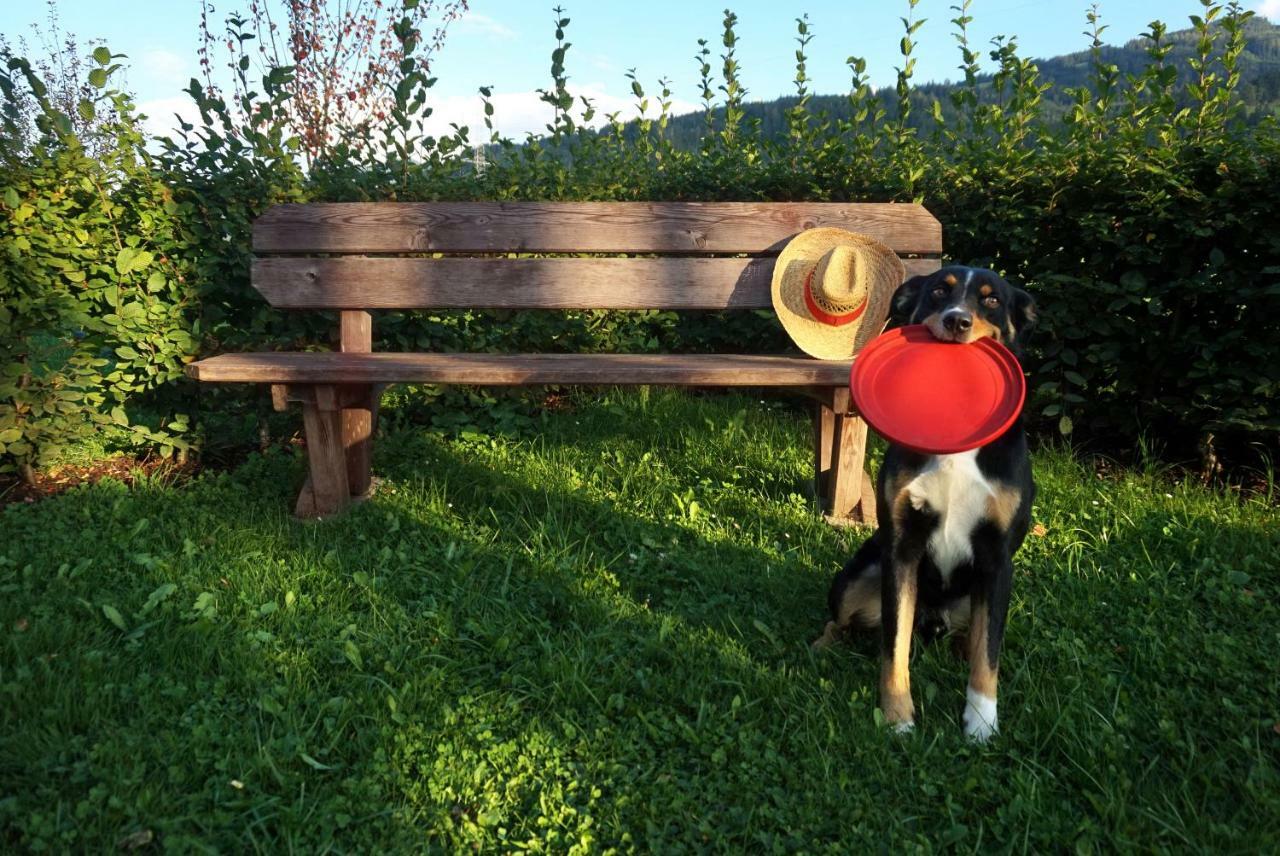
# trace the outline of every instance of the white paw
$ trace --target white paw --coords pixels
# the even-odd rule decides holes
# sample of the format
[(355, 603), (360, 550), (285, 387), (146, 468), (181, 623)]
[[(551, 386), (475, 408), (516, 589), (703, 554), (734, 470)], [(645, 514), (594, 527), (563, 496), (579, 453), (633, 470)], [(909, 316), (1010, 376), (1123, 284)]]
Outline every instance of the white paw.
[(896, 734), (910, 734), (914, 729), (914, 720), (908, 720), (901, 722), (895, 723), (891, 725), (891, 730)]
[(966, 696), (966, 706), (962, 717), (965, 736), (978, 743), (985, 743), (998, 732), (997, 700), (984, 695), (969, 687)]

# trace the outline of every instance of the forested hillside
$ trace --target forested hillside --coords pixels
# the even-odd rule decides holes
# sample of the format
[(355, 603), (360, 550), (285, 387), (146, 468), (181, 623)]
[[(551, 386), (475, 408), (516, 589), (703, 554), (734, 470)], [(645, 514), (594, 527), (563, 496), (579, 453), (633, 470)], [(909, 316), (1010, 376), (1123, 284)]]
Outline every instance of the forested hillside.
[[(1245, 24), (1246, 47), (1239, 59), (1240, 78), (1239, 93), (1245, 118), (1254, 123), (1263, 117), (1280, 115), (1280, 27), (1255, 17)], [(1040, 85), (1048, 85), (1043, 94), (1042, 116), (1050, 120), (1062, 116), (1073, 102), (1073, 89), (1089, 85), (1095, 59), (1090, 49), (1033, 62), (1038, 69)], [(956, 112), (950, 97), (961, 84), (944, 82), (916, 84), (911, 91), (912, 112), (907, 123), (925, 132), (936, 125), (933, 102), (948, 121)], [(788, 130), (788, 111), (796, 106), (798, 97), (790, 96), (767, 101), (749, 101), (742, 106), (746, 122), (759, 122), (765, 137), (783, 136)], [(1102, 45), (1098, 57), (1104, 65), (1113, 65), (1120, 80), (1140, 73), (1151, 61), (1149, 39), (1137, 38), (1120, 47)], [(1197, 33), (1192, 28), (1163, 34), (1163, 42), (1173, 47), (1164, 62), (1177, 70), (1180, 85), (1196, 80), (1190, 62), (1196, 54)], [(706, 116), (701, 112), (672, 117), (666, 132), (678, 148), (694, 148), (706, 132)], [(810, 113), (827, 113), (833, 118), (848, 118), (852, 110), (847, 95), (813, 95), (808, 102)], [(979, 98), (986, 103), (1000, 103), (1001, 94), (991, 74), (978, 75)], [(893, 87), (885, 87), (877, 92), (889, 119), (897, 115), (897, 97)], [(715, 109), (717, 124), (722, 120), (723, 108)]]

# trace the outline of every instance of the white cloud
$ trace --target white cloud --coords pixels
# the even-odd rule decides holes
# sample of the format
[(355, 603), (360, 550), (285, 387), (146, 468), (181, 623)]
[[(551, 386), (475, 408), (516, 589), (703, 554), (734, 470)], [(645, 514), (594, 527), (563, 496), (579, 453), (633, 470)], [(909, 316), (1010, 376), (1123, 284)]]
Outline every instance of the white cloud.
[(185, 57), (175, 52), (161, 48), (152, 48), (144, 51), (138, 59), (136, 68), (151, 81), (162, 82), (176, 82), (184, 86), (190, 77), (190, 65)]
[[(493, 121), (498, 134), (521, 142), (528, 133), (543, 134), (553, 117), (552, 107), (541, 101), (537, 91), (495, 92), (491, 99), (495, 110)], [(488, 140), (481, 97), (477, 95), (430, 96), (427, 104), (434, 109), (426, 124), (426, 133), (436, 136), (452, 134), (451, 123), (469, 127), (471, 142), (479, 144)], [(147, 116), (144, 126), (148, 134), (158, 136), (176, 136), (179, 122), (176, 113), (189, 123), (199, 125), (199, 113), (191, 97), (183, 95), (142, 100), (137, 108)], [(575, 97), (573, 112), (575, 122), (579, 121), (583, 108), (579, 96), (584, 95), (592, 100), (596, 112), (589, 124), (597, 128), (607, 123), (607, 114), (617, 111), (624, 122), (637, 116), (637, 106), (632, 96), (609, 93), (601, 82), (570, 88)], [(700, 110), (700, 105), (674, 98), (670, 111), (674, 115)], [(656, 97), (650, 97), (646, 115), (656, 119), (658, 106)]]
[(154, 136), (176, 136), (179, 122), (174, 113), (179, 114), (187, 123), (198, 124), (199, 112), (193, 100), (187, 95), (183, 95), (145, 100), (138, 103), (138, 110), (147, 117), (143, 125), (146, 132)]
[[(541, 100), (537, 91), (494, 92), (492, 99), (495, 111), (493, 119), (496, 130), (502, 135), (521, 141), (528, 132), (543, 133), (553, 117), (553, 109)], [(428, 104), (435, 109), (427, 124), (428, 133), (436, 135), (451, 133), (450, 123), (469, 126), (472, 142), (486, 142), (483, 107), (480, 97), (456, 95), (428, 99)], [(607, 92), (601, 83), (592, 83), (570, 89), (576, 98), (573, 113), (576, 122), (582, 113), (581, 94), (592, 100), (596, 112), (589, 125), (597, 128), (607, 123), (607, 114), (618, 112), (623, 120), (634, 118), (638, 113), (634, 98)], [(674, 115), (699, 110), (699, 105), (673, 98), (670, 112)], [(646, 115), (656, 119), (658, 109), (657, 98), (650, 97)]]
[(456, 32), (485, 36), (502, 40), (510, 40), (516, 38), (517, 33), (507, 26), (488, 16), (468, 11), (460, 20), (450, 26)]
[(605, 54), (588, 54), (586, 58), (591, 67), (599, 71), (611, 73), (617, 70), (616, 66)]
[(1280, 22), (1280, 0), (1263, 0), (1256, 4), (1255, 11), (1261, 16), (1269, 19), (1273, 22)]

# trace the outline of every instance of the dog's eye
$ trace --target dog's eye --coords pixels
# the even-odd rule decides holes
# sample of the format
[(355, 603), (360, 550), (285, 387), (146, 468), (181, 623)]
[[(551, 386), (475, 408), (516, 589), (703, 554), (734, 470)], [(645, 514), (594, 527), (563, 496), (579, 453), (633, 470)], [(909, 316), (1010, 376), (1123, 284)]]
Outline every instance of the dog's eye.
[(943, 287), (936, 287), (932, 292), (932, 296), (936, 299), (940, 299), (946, 296), (949, 292), (949, 290)]
[(983, 299), (983, 305), (989, 308), (995, 308), (999, 306), (1000, 302), (998, 298), (994, 296), (989, 296)]

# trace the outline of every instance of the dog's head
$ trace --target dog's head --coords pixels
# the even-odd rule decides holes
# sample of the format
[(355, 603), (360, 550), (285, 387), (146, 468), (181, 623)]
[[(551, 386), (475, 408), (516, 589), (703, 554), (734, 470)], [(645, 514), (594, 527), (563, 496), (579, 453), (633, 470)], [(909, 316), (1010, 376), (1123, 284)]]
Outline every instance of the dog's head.
[(897, 289), (892, 300), (892, 315), (899, 323), (924, 324), (939, 341), (969, 343), (984, 337), (991, 337), (1017, 352), (1036, 320), (1035, 302), (1029, 294), (1011, 285), (993, 271), (965, 266), (947, 266), (930, 275), (913, 277)]

